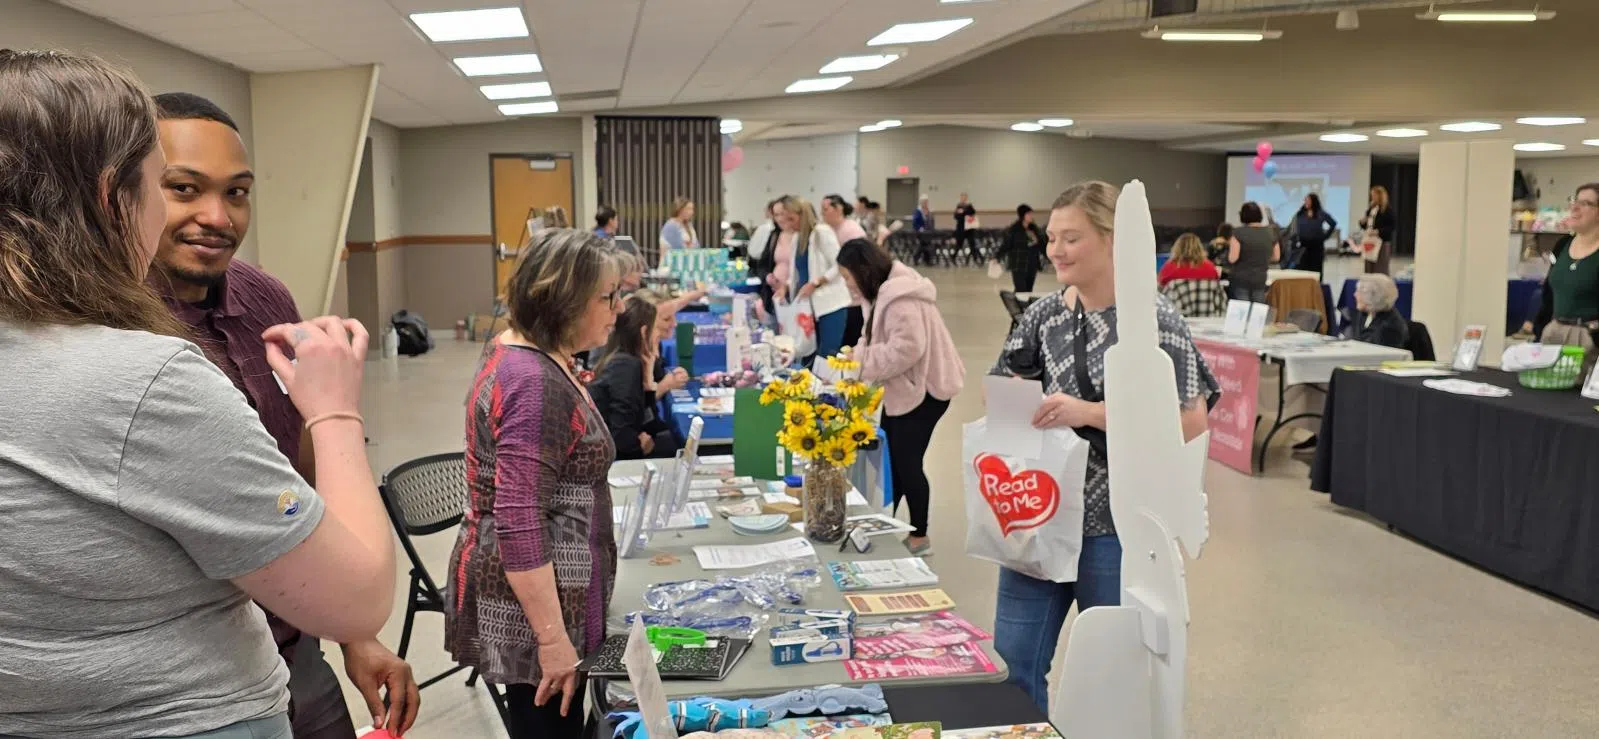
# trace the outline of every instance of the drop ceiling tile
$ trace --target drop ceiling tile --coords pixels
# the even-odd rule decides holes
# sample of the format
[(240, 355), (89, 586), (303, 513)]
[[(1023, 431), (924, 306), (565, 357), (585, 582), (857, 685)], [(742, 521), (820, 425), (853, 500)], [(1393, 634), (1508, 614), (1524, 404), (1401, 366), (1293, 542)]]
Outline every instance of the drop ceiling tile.
[(245, 70), (262, 73), (319, 70), (346, 67), (347, 63), (332, 55), (319, 50), (258, 53), (235, 52), (229, 55), (228, 61)]
[(638, 0), (538, 0), (526, 3), (533, 35), (547, 75), (558, 94), (565, 94), (615, 89), (621, 86), (642, 2)]
[(105, 18), (118, 19), (136, 17), (154, 17), (158, 16), (240, 10), (240, 6), (236, 0), (65, 0), (65, 4), (90, 14)]

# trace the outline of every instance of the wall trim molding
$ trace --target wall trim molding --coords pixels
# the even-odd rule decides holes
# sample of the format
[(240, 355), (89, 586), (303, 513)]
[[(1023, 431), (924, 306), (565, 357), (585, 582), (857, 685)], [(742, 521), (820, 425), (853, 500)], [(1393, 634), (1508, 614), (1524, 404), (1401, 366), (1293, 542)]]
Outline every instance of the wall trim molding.
[(346, 241), (346, 253), (372, 253), (406, 246), (421, 245), (478, 246), (487, 246), (492, 244), (492, 236), (487, 234), (474, 234), (470, 235), (425, 235), (403, 236), (374, 242), (362, 241)]

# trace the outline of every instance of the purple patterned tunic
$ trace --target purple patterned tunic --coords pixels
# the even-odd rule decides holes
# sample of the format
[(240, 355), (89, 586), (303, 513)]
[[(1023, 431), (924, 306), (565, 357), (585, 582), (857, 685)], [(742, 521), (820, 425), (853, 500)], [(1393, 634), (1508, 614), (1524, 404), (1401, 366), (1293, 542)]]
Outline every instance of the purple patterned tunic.
[(465, 457), (470, 498), (447, 577), (445, 645), (459, 664), (475, 667), (486, 679), (504, 684), (537, 683), (540, 677), (535, 635), (505, 575), (553, 564), (563, 620), (580, 657), (598, 649), (605, 637), (605, 620), (615, 579), (617, 561), (608, 473), (616, 451), (602, 417), (551, 356), (530, 347), (495, 344), (486, 352), (468, 400)]

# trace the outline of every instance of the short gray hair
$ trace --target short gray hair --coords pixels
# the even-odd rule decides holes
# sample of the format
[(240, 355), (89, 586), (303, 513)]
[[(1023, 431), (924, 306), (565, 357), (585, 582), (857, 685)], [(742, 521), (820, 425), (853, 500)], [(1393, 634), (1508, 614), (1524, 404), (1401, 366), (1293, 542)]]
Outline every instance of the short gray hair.
[(1367, 306), (1369, 312), (1380, 312), (1389, 310), (1393, 308), (1398, 298), (1398, 287), (1392, 278), (1385, 274), (1373, 273), (1363, 275), (1358, 279), (1355, 289), (1356, 297)]
[(637, 272), (641, 273), (646, 271), (640, 258), (631, 252), (620, 249), (614, 249), (612, 256), (617, 268), (618, 275), (624, 277), (631, 273)]

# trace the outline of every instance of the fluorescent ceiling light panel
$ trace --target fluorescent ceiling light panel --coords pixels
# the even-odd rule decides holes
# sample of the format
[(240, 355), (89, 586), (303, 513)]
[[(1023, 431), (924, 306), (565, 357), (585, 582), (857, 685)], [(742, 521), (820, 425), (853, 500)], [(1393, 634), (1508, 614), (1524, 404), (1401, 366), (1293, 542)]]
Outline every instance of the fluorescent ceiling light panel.
[(836, 90), (852, 82), (853, 78), (849, 76), (802, 79), (793, 83), (786, 88), (785, 92), (790, 94), (815, 92)]
[(1521, 143), (1513, 146), (1514, 150), (1524, 152), (1547, 152), (1562, 151), (1566, 149), (1565, 145), (1555, 143), (1537, 142), (1531, 143)]
[(523, 103), (503, 104), (498, 106), (499, 111), (504, 115), (509, 116), (532, 115), (558, 112), (559, 108), (557, 102), (553, 100)]
[(888, 119), (877, 122), (875, 125), (883, 129), (897, 127), (902, 126), (902, 121), (895, 119)]
[(991, 0), (940, 0), (941, 4), (968, 4), (985, 2), (989, 2)]
[(1395, 128), (1376, 131), (1377, 136), (1389, 138), (1408, 138), (1423, 137), (1428, 135), (1427, 131), (1421, 129), (1405, 128)]
[(1460, 133), (1468, 133), (1487, 132), (1501, 130), (1502, 126), (1496, 123), (1475, 121), (1467, 121), (1455, 123), (1445, 124), (1439, 127), (1445, 131)]
[(720, 121), (720, 132), (724, 134), (729, 134), (741, 132), (743, 128), (742, 120), (734, 119), (724, 119)]
[(1582, 142), (1585, 146), (1599, 147), (1599, 139), (1589, 139)]
[(1336, 133), (1319, 136), (1321, 141), (1331, 143), (1355, 143), (1368, 141), (1369, 137), (1365, 135), (1352, 133)]
[(930, 42), (942, 39), (971, 24), (974, 20), (970, 18), (956, 18), (936, 21), (897, 24), (879, 34), (867, 42), (867, 46), (879, 46)]
[(436, 43), (511, 38), (524, 38), (530, 36), (520, 7), (482, 9), (411, 14), (409, 18), (429, 40)]
[(839, 57), (820, 69), (818, 73), (825, 75), (872, 71), (882, 68), (898, 60), (901, 56), (897, 54), (879, 54), (877, 55), (867, 55)]
[(1520, 124), (1526, 125), (1550, 127), (1555, 126), (1578, 125), (1586, 123), (1586, 119), (1581, 117), (1544, 116), (1540, 117), (1529, 117), (1519, 118), (1515, 121)]
[(1177, 42), (1255, 42), (1279, 39), (1283, 31), (1270, 29), (1205, 29), (1169, 30), (1154, 28), (1140, 34), (1146, 38)]
[(859, 127), (859, 131), (863, 133), (876, 132), (884, 130), (884, 127), (876, 124), (870, 124)]
[(489, 100), (503, 100), (512, 99), (548, 97), (552, 95), (550, 83), (543, 81), (519, 83), (480, 86), (480, 90)]
[(1074, 120), (1067, 118), (1049, 118), (1047, 119), (1041, 119), (1037, 122), (1044, 127), (1053, 128), (1069, 127), (1074, 125)]
[(469, 57), (456, 58), (451, 61), (468, 77), (539, 73), (544, 70), (537, 54), (514, 54), (510, 55)]
[(1044, 130), (1044, 126), (1037, 123), (1027, 122), (1022, 122), (1011, 125), (1011, 130), (1021, 132), (1036, 132)]
[(1433, 10), (1416, 15), (1417, 19), (1445, 22), (1516, 22), (1525, 23), (1552, 19), (1555, 15), (1555, 11), (1528, 10), (1441, 11)]

